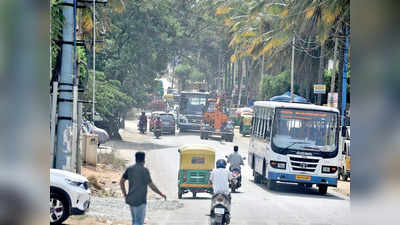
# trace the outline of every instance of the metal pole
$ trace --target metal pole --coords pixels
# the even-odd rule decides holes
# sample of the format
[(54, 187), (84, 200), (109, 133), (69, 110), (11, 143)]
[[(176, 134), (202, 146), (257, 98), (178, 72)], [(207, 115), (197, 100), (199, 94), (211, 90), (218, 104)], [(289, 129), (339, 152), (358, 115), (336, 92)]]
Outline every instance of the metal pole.
[(329, 92), (333, 93), (335, 92), (335, 88), (336, 72), (336, 64), (337, 58), (338, 42), (338, 38), (335, 38), (334, 52), (333, 69), (331, 81), (331, 86), (330, 90), (332, 90)]
[(294, 64), (295, 48), (295, 35), (293, 35), (292, 46), (292, 50), (291, 67), (291, 91), (290, 89), (291, 95), (291, 102), (295, 101), (294, 100)]
[(78, 92), (78, 85), (77, 76), (78, 66), (77, 62), (78, 56), (77, 58), (76, 43), (76, 18), (77, 12), (76, 14), (77, 6), (77, 0), (74, 0), (74, 14), (73, 12), (74, 19), (73, 17), (74, 25), (74, 57), (73, 64), (74, 68), (73, 89), (73, 98), (72, 119), (72, 123), (73, 127), (72, 132), (72, 158), (71, 162), (73, 171), (76, 172), (77, 164), (77, 144), (78, 140), (77, 133), (77, 114)]
[(343, 70), (342, 89), (342, 98), (341, 117), (341, 123), (342, 127), (344, 125), (344, 121), (347, 99), (347, 79), (348, 61), (348, 53), (349, 37), (348, 39), (349, 28), (350, 27), (346, 26), (345, 35), (347, 36), (346, 38), (346, 42), (344, 52), (344, 61)]
[(96, 82), (96, 53), (95, 49), (96, 43), (96, 2), (97, 1), (93, 0), (93, 85), (92, 108), (92, 120), (94, 123), (95, 109), (95, 100)]
[(50, 137), (50, 143), (51, 161), (51, 168), (55, 168), (55, 163), (56, 157), (55, 146), (56, 120), (57, 109), (58, 87), (58, 82), (56, 81), (54, 82), (53, 83), (52, 102), (51, 118), (51, 122), (50, 131), (51, 132)]
[(68, 170), (72, 171), (71, 159), (72, 147), (73, 143), (71, 142), (72, 134), (72, 104), (73, 98), (72, 94), (73, 78), (73, 70), (74, 46), (71, 44), (74, 40), (73, 34), (74, 34), (73, 18), (74, 10), (72, 6), (73, 4), (73, 0), (67, 0), (63, 1), (69, 5), (64, 6), (63, 11), (64, 18), (63, 33), (62, 55), (61, 70), (59, 87), (60, 94), (58, 100), (58, 112), (57, 135), (57, 140), (56, 157), (55, 168)]

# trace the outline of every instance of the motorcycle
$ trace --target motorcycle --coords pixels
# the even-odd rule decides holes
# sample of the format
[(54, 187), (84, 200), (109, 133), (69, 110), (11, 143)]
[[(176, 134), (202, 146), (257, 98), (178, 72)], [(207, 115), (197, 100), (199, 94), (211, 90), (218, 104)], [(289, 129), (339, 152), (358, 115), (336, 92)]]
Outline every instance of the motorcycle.
[(142, 121), (139, 121), (139, 123), (138, 127), (141, 134), (144, 134), (146, 132), (147, 128), (147, 123)]
[(159, 139), (159, 138), (161, 135), (161, 128), (157, 128), (154, 130), (154, 134), (157, 139)]
[(236, 168), (231, 171), (232, 173), (233, 178), (231, 180), (229, 185), (231, 189), (232, 193), (233, 192), (237, 191), (235, 190), (241, 187), (241, 170), (237, 168)]
[(230, 204), (231, 206), (230, 200), (230, 196), (229, 196), (219, 193), (212, 196), (211, 204), (210, 219), (210, 225), (225, 225), (230, 223)]

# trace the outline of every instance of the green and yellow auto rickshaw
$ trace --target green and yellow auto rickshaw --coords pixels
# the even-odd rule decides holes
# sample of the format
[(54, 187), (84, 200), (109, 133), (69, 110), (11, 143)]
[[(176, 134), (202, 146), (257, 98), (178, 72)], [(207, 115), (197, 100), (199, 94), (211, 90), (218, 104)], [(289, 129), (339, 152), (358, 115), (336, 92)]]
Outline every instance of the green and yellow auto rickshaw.
[(251, 133), (251, 129), (253, 116), (252, 113), (243, 113), (241, 114), (240, 123), (240, 131), (239, 131), (243, 136), (252, 134)]
[(215, 163), (215, 150), (207, 145), (187, 145), (182, 147), (178, 150), (180, 154), (180, 162), (178, 178), (178, 198), (181, 199), (183, 194), (190, 192), (192, 192), (194, 199), (197, 193), (202, 192), (213, 194), (212, 184), (210, 184), (209, 179), (211, 171), (214, 169)]

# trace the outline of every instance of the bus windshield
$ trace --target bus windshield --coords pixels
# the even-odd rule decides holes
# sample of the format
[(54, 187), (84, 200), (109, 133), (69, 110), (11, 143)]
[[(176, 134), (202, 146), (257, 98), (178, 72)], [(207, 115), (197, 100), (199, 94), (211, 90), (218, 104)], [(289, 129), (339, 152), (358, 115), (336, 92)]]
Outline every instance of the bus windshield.
[(204, 106), (206, 105), (206, 96), (201, 96), (197, 95), (199, 96), (187, 96), (181, 97), (181, 99), (180, 112), (183, 114), (187, 114), (202, 115)]
[(336, 148), (337, 122), (337, 114), (330, 112), (308, 110), (286, 109), (277, 109), (276, 115), (276, 119), (274, 123), (273, 134), (272, 140), (274, 145), (282, 149), (289, 149), (313, 151), (334, 151)]

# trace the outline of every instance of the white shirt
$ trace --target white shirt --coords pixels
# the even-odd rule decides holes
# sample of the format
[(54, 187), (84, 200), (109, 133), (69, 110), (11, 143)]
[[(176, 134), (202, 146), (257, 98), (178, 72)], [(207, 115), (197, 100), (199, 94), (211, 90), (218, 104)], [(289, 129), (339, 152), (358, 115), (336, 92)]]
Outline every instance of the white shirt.
[(217, 168), (212, 171), (210, 175), (210, 181), (212, 181), (213, 188), (214, 194), (217, 193), (229, 194), (229, 180), (232, 179), (232, 173), (226, 169), (222, 168)]

